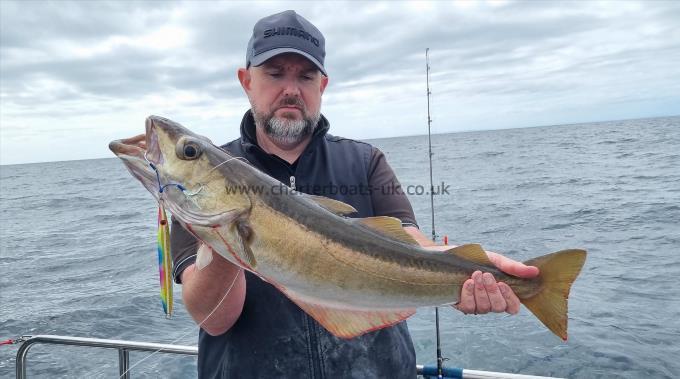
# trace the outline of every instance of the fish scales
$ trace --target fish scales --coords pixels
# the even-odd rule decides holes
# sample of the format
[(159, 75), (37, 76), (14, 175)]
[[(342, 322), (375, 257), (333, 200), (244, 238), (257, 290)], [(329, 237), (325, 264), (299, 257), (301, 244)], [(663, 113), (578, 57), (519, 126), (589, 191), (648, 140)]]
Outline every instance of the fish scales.
[[(535, 258), (526, 262), (540, 268), (540, 276), (530, 279), (521, 279), (504, 274), (491, 263), (482, 248), (476, 244), (463, 245), (444, 252), (433, 252), (420, 247), (403, 229), (399, 221), (388, 217), (375, 217), (356, 219), (345, 217), (354, 208), (341, 202), (291, 191), (288, 187), (214, 145), (206, 138), (195, 134), (175, 122), (156, 116), (147, 118), (145, 135), (111, 142), (110, 148), (126, 165), (131, 174), (191, 232), (208, 248), (200, 248), (197, 266), (209, 261), (211, 251), (248, 270), (273, 285), (337, 337), (350, 338), (402, 321), (414, 313), (416, 307), (452, 304), (458, 300), (462, 284), (477, 270), (491, 273), (499, 280), (507, 283), (523, 303), (556, 335), (567, 339), (567, 300), (571, 286), (584, 264), (586, 251), (578, 249), (570, 249)], [(285, 191), (280, 194), (270, 193), (275, 188)]]

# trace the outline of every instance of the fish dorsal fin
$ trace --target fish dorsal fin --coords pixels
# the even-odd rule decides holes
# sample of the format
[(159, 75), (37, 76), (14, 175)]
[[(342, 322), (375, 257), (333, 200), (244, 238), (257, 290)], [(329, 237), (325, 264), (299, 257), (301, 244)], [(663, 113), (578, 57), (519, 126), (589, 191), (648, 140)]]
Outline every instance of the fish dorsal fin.
[(445, 252), (459, 257), (464, 259), (470, 261), (483, 265), (489, 265), (494, 266), (492, 262), (489, 259), (487, 254), (479, 244), (466, 244), (450, 249)]
[(386, 216), (379, 216), (375, 217), (360, 218), (356, 221), (384, 235), (408, 244), (419, 246), (417, 241), (403, 229), (401, 221), (397, 218)]
[(337, 215), (343, 216), (348, 214), (357, 213), (356, 209), (350, 205), (341, 201), (335, 200), (327, 197), (314, 195), (307, 195), (310, 199), (325, 209)]
[(277, 286), (285, 295), (332, 334), (337, 337), (347, 339), (356, 337), (366, 333), (394, 325), (412, 316), (417, 311), (414, 309), (390, 310), (364, 310), (342, 309), (314, 303), (313, 301), (303, 299), (295, 293), (281, 286)]

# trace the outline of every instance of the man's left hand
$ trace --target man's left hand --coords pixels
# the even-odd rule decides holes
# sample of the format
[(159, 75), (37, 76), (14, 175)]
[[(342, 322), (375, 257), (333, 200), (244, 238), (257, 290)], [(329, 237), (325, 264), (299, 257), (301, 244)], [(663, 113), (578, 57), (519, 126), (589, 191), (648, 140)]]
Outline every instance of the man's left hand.
[[(465, 281), (462, 287), (459, 302), (453, 307), (466, 314), (483, 314), (491, 312), (515, 314), (519, 312), (520, 301), (509, 286), (502, 282), (497, 282), (492, 274), (477, 271), (472, 274), (471, 278)], [(486, 252), (491, 262), (502, 271), (508, 274), (522, 278), (533, 278), (539, 274), (539, 268), (532, 266), (528, 266), (493, 252)], [(436, 245), (415, 227), (409, 226), (403, 229), (410, 235), (423, 247), (429, 250), (445, 251), (456, 246)]]
[[(506, 283), (496, 281), (492, 274), (475, 271), (470, 278), (463, 285), (459, 301), (454, 307), (462, 312), (466, 314), (485, 314), (491, 312), (499, 313), (506, 312), (510, 314), (515, 314), (519, 312), (520, 302), (518, 298)], [(487, 252), (488, 257), (494, 265), (504, 272), (511, 275), (523, 278), (533, 278), (539, 274), (538, 268), (533, 266), (528, 266), (496, 253), (491, 252)]]

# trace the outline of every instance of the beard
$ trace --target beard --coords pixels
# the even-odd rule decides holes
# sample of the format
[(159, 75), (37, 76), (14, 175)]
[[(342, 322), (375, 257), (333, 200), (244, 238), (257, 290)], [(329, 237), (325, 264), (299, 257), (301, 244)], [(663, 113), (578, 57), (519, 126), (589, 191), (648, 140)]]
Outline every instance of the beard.
[(313, 133), (320, 118), (320, 111), (313, 114), (309, 114), (303, 102), (298, 98), (285, 98), (279, 105), (279, 107), (293, 105), (299, 107), (303, 115), (302, 119), (287, 118), (285, 112), (283, 117), (279, 117), (275, 116), (273, 111), (269, 113), (260, 112), (251, 100), (251, 105), (256, 127), (264, 131), (267, 136), (277, 145), (290, 146), (294, 146), (302, 141)]

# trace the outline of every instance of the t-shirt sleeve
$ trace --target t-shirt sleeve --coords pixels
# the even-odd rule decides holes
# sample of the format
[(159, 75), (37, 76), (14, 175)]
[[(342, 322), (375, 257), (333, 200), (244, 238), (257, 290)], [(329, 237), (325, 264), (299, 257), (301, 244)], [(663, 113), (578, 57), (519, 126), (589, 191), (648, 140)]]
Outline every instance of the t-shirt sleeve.
[(397, 178), (382, 152), (373, 146), (372, 156), (369, 165), (369, 185), (371, 189), (371, 198), (373, 205), (374, 214), (377, 216), (389, 216), (397, 218), (401, 220), (404, 226), (413, 226), (418, 227), (412, 207)]
[(173, 217), (170, 238), (170, 247), (173, 263), (173, 270), (172, 274), (175, 282), (181, 285), (181, 274), (186, 268), (195, 262), (199, 244), (197, 239), (190, 233)]

